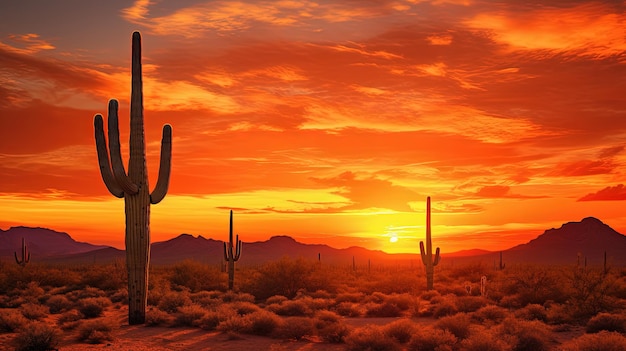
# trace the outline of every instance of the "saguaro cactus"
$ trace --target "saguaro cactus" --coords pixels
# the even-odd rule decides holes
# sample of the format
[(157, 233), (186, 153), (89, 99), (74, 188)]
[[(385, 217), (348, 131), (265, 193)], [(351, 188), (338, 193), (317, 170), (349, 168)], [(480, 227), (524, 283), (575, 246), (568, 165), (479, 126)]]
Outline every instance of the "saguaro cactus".
[(235, 262), (239, 259), (241, 254), (242, 242), (238, 239), (238, 235), (236, 235), (235, 243), (233, 240), (233, 212), (231, 209), (230, 214), (229, 243), (224, 242), (224, 260), (228, 262), (228, 289), (233, 291), (234, 284)]
[(504, 270), (505, 266), (506, 266), (504, 262), (503, 261), (503, 255), (502, 251), (500, 251), (499, 256), (499, 270)]
[(425, 266), (427, 282), (427, 290), (433, 290), (433, 285), (434, 267), (439, 263), (440, 257), (440, 251), (439, 247), (436, 248), (436, 252), (433, 259), (432, 249), (431, 230), (431, 216), (430, 197), (427, 197), (427, 208), (426, 231), (426, 247), (424, 247), (424, 242), (420, 240), (420, 252), (422, 261)]
[(18, 259), (17, 254), (18, 253), (14, 252), (14, 255), (16, 263), (21, 266), (24, 267), (29, 263), (30, 259), (30, 252), (28, 251), (26, 243), (24, 238), (22, 238), (21, 253), (21, 259)]
[(132, 70), (130, 121), (130, 135), (128, 172), (125, 171), (121, 155), (118, 122), (118, 103), (114, 98), (108, 102), (108, 151), (104, 132), (102, 115), (98, 114), (94, 117), (95, 137), (100, 171), (107, 189), (115, 196), (125, 200), (125, 233), (126, 261), (128, 273), (129, 324), (144, 324), (147, 301), (148, 274), (150, 251), (150, 204), (157, 204), (165, 197), (168, 188), (171, 165), (171, 149), (172, 129), (170, 125), (164, 125), (162, 135), (160, 164), (158, 180), (155, 189), (150, 194), (146, 165), (144, 133), (141, 53), (141, 39), (139, 31), (132, 34)]

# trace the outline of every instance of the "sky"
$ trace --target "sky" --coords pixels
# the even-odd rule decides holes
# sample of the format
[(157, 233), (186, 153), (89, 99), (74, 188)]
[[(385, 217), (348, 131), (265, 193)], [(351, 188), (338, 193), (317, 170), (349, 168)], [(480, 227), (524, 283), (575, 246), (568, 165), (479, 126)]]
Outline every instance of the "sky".
[(626, 2), (620, 1), (531, 0), (522, 2), (481, 0), (151, 1), (20, 0), (0, 2), (0, 229), (20, 225), (45, 227), (69, 233), (75, 240), (124, 248), (124, 202), (108, 193), (98, 170), (93, 124), (94, 114), (106, 114), (109, 98), (120, 102), (120, 129), (124, 160), (128, 155), (131, 32), (142, 32), (146, 150), (150, 186), (156, 185), (162, 126), (167, 123), (173, 127), (172, 172), (168, 194), (162, 202), (151, 207), (151, 239), (158, 242), (185, 233), (226, 241), (229, 209), (235, 212), (235, 231), (244, 242), (266, 240), (275, 235), (289, 235), (304, 243), (323, 243), (338, 248), (358, 246), (390, 252), (419, 252), (419, 241), (424, 239), (426, 198), (432, 197), (432, 241), (443, 253), (474, 248), (501, 250), (529, 241), (550, 228), (592, 216), (626, 234), (626, 151)]

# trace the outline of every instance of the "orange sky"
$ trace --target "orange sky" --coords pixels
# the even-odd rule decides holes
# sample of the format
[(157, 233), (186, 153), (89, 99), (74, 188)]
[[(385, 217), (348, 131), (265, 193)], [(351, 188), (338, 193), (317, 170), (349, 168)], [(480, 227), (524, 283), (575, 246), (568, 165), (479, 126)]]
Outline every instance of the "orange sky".
[(235, 228), (244, 241), (266, 240), (273, 235), (290, 235), (301, 241), (341, 247), (356, 245), (393, 252), (416, 252), (424, 234), (426, 196), (433, 197), (433, 243), (445, 253), (470, 248), (505, 249), (533, 238), (549, 228), (593, 215), (621, 232), (626, 232), (625, 189), (626, 141), (626, 4), (622, 2), (559, 1), (474, 1), (470, 0), (326, 1), (122, 1), (32, 0), (0, 2), (0, 228), (17, 225), (42, 226), (70, 233), (77, 240), (123, 247), (124, 202), (108, 194), (99, 174), (93, 132), (93, 115), (106, 112), (108, 98), (120, 100), (122, 143), (127, 146), (130, 87), (130, 42), (132, 30), (140, 30), (143, 38), (144, 94), (148, 164), (151, 185), (156, 183), (161, 126), (169, 122), (174, 129), (171, 187), (164, 201), (152, 208), (152, 241), (162, 241), (182, 233), (227, 239), (228, 209), (235, 208)]

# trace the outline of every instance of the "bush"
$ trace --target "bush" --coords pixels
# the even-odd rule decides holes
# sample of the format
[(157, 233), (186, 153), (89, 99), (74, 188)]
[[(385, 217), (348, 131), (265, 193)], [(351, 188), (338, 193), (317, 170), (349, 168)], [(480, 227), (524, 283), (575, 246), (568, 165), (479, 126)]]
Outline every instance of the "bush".
[(276, 304), (280, 304), (288, 300), (288, 298), (284, 296), (280, 295), (275, 295), (266, 299), (266, 303), (267, 305)]
[(208, 311), (204, 316), (199, 322), (199, 327), (205, 330), (211, 331), (216, 329), (218, 326), (220, 322), (220, 317), (218, 312), (214, 311)]
[(470, 335), (465, 339), (460, 342), (461, 350), (466, 351), (512, 351), (512, 346), (503, 341), (501, 337), (497, 335), (490, 329), (487, 329)]
[(548, 317), (547, 311), (542, 305), (536, 304), (529, 304), (523, 308), (516, 311), (515, 313), (515, 317), (527, 320), (539, 320), (547, 323)]
[(216, 328), (219, 331), (225, 333), (241, 333), (247, 331), (245, 330), (250, 330), (250, 325), (249, 327), (250, 320), (239, 315), (236, 314), (219, 321), (219, 323)]
[(369, 325), (355, 330), (347, 336), (345, 338), (346, 347), (348, 351), (399, 351), (402, 349), (395, 340), (389, 336), (386, 335), (380, 327)]
[(78, 328), (78, 340), (81, 341), (92, 344), (99, 344), (107, 341), (111, 341), (114, 339), (113, 334), (117, 326), (114, 320), (106, 318), (98, 318), (100, 319), (85, 320)]
[(457, 313), (459, 311), (458, 310), (454, 302), (449, 298), (445, 298), (433, 308), (433, 315), (435, 318), (439, 318), (445, 316), (453, 315)]
[(348, 302), (341, 302), (333, 309), (340, 315), (346, 317), (357, 317), (361, 316), (361, 311), (358, 305), (354, 303)]
[(276, 335), (281, 338), (286, 339), (291, 339), (300, 340), (307, 336), (311, 336), (315, 334), (315, 330), (314, 325), (312, 319), (305, 317), (287, 317), (284, 321), (276, 330)]
[(313, 312), (306, 303), (300, 300), (288, 300), (278, 305), (274, 304), (267, 307), (267, 309), (279, 315), (286, 316), (309, 316), (313, 314)]
[(39, 322), (32, 322), (25, 326), (17, 335), (13, 341), (16, 351), (45, 351), (53, 349), (56, 349), (60, 341), (61, 333), (58, 329), (45, 323)]
[(263, 310), (260, 310), (246, 315), (247, 322), (246, 324), (248, 328), (246, 332), (251, 334), (264, 336), (268, 336), (272, 334), (283, 322), (282, 318), (275, 314), (271, 312)]
[(54, 295), (49, 298), (46, 302), (46, 306), (47, 305), (51, 314), (57, 314), (65, 311), (71, 308), (73, 304), (66, 296), (60, 295)]
[(28, 323), (28, 321), (19, 311), (15, 310), (2, 310), (0, 313), (0, 332), (14, 332)]
[(175, 318), (175, 326), (191, 326), (195, 327), (199, 326), (202, 319), (207, 313), (205, 309), (198, 305), (189, 305), (183, 306), (179, 308)]
[(49, 308), (46, 306), (30, 303), (28, 303), (21, 306), (20, 310), (23, 316), (30, 320), (39, 320), (45, 318), (49, 313)]
[(445, 330), (435, 329), (431, 327), (418, 329), (409, 342), (408, 346), (408, 350), (413, 351), (432, 351), (451, 350), (458, 340), (453, 334)]
[(78, 310), (82, 313), (85, 318), (93, 318), (100, 317), (103, 313), (105, 308), (111, 305), (111, 303), (109, 299), (105, 297), (93, 297), (91, 298), (86, 298), (82, 300), (78, 303)]
[(57, 321), (58, 325), (64, 330), (68, 330), (73, 329), (77, 326), (79, 320), (83, 319), (83, 315), (79, 311), (75, 310), (70, 310), (65, 312), (61, 315)]
[(483, 307), (471, 314), (471, 318), (476, 321), (482, 324), (492, 325), (493, 324), (499, 324), (510, 314), (507, 310), (501, 307), (493, 305), (490, 305)]
[(560, 350), (563, 351), (621, 351), (626, 350), (626, 337), (616, 332), (601, 331), (601, 332), (594, 334), (586, 334), (571, 340), (561, 345)]
[(373, 303), (366, 306), (366, 316), (371, 317), (396, 317), (400, 316), (401, 312), (399, 308), (396, 305), (389, 302), (384, 302), (380, 304)]
[(513, 345), (513, 350), (518, 351), (546, 351), (550, 349), (549, 344), (550, 346), (551, 331), (549, 326), (539, 321), (533, 321), (517, 320), (514, 318), (510, 317), (503, 321), (498, 330), (501, 336), (505, 339), (510, 341), (509, 343)]
[(145, 322), (146, 326), (168, 326), (172, 325), (174, 321), (174, 317), (166, 312), (162, 311), (157, 308), (152, 308), (146, 312), (146, 320)]
[(464, 339), (468, 337), (470, 333), (470, 317), (465, 313), (458, 313), (458, 314), (451, 316), (442, 317), (435, 323), (435, 327), (442, 330), (446, 330), (450, 332), (454, 335), (459, 339)]
[(586, 328), (586, 333), (596, 333), (602, 331), (612, 331), (622, 333), (626, 333), (626, 317), (622, 315), (613, 314), (607, 313), (599, 313), (588, 321)]
[(170, 280), (173, 284), (190, 289), (190, 291), (195, 292), (206, 290), (217, 290), (225, 287), (225, 281), (218, 269), (195, 261), (187, 260), (173, 266)]
[(188, 293), (184, 292), (176, 292), (170, 291), (163, 294), (157, 306), (161, 310), (169, 313), (173, 313), (177, 312), (179, 308), (191, 304), (191, 300)]
[(456, 298), (456, 306), (459, 312), (473, 312), (487, 305), (488, 305), (488, 300), (483, 297), (477, 296), (461, 296)]
[(409, 342), (413, 334), (417, 331), (417, 325), (408, 319), (400, 319), (389, 324), (383, 327), (383, 331), (386, 336), (390, 337), (395, 340), (401, 344), (405, 344)]

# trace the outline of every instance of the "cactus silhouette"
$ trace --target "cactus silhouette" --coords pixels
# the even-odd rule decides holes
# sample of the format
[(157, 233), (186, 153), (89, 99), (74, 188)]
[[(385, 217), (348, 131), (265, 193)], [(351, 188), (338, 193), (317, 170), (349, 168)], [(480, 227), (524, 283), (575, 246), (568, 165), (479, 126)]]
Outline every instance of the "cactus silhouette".
[(23, 239), (22, 237), (21, 254), (21, 259), (18, 259), (17, 254), (18, 253), (14, 252), (14, 255), (16, 263), (21, 266), (24, 267), (30, 262), (30, 259), (31, 255), (27, 248), (24, 237)]
[(425, 266), (427, 282), (427, 290), (432, 290), (433, 288), (434, 267), (439, 263), (440, 257), (440, 251), (439, 247), (436, 248), (436, 252), (433, 259), (432, 249), (431, 232), (431, 216), (430, 197), (427, 197), (427, 209), (426, 232), (426, 247), (424, 247), (424, 242), (420, 240), (420, 252), (422, 261)]
[(242, 242), (238, 239), (238, 235), (236, 235), (235, 243), (233, 240), (233, 212), (231, 209), (230, 214), (229, 243), (224, 242), (224, 258), (228, 263), (228, 289), (233, 291), (234, 282), (235, 262), (239, 260), (241, 253), (242, 246)]
[(503, 255), (501, 250), (499, 254), (500, 255), (499, 258), (499, 270), (504, 270), (505, 266), (506, 266), (504, 262), (503, 264)]
[(130, 118), (130, 135), (128, 171), (126, 174), (121, 156), (118, 121), (118, 103), (114, 98), (108, 102), (108, 149), (104, 132), (102, 115), (98, 114), (94, 117), (95, 136), (100, 172), (107, 189), (115, 196), (125, 200), (125, 231), (126, 263), (128, 272), (129, 324), (144, 324), (147, 301), (148, 275), (150, 251), (150, 204), (158, 204), (165, 196), (168, 189), (171, 165), (171, 148), (172, 130), (170, 125), (164, 125), (162, 135), (160, 165), (158, 180), (153, 192), (149, 194), (149, 186), (146, 165), (144, 133), (141, 52), (141, 37), (139, 31), (132, 34), (132, 71)]

